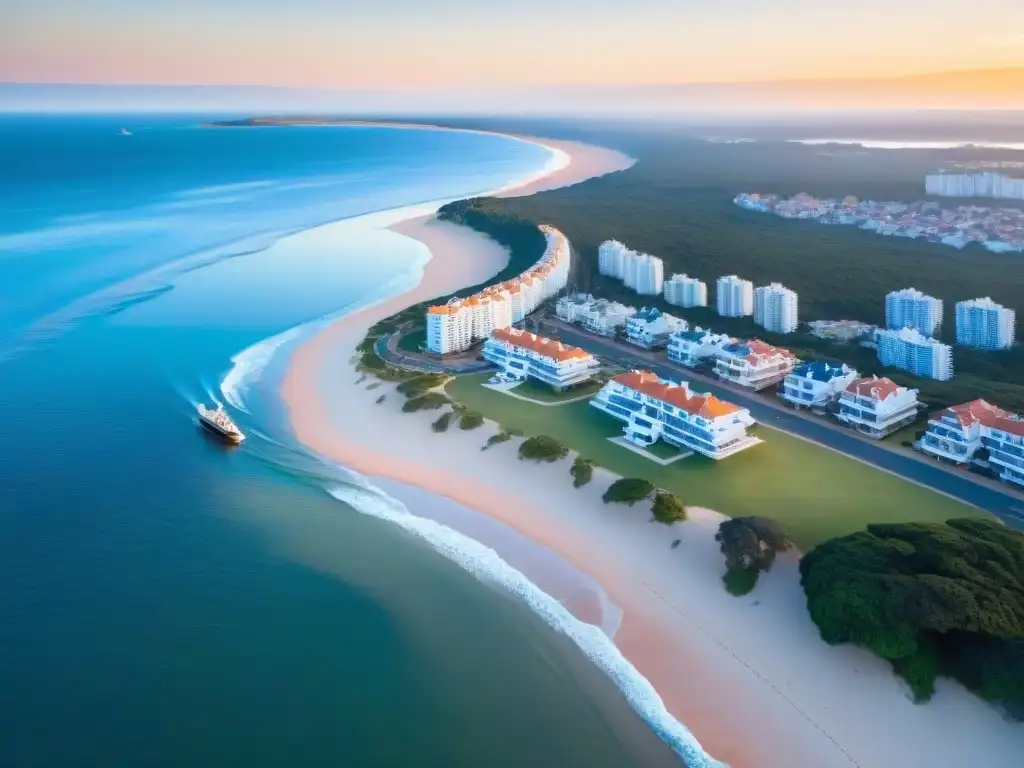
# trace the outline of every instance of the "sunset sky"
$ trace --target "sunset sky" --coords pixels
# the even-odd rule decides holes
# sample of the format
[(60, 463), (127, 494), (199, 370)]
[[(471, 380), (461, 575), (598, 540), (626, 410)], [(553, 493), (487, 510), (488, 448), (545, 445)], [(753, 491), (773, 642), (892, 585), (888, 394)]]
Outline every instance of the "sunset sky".
[(814, 0), (525, 0), (498, 3), (473, 0), (0, 0), (0, 81), (165, 84), (252, 84), (340, 88), (506, 85), (666, 83), (832, 77), (854, 78), (989, 67), (1024, 66), (1024, 0), (861, 0), (855, 3), (826, 3)]

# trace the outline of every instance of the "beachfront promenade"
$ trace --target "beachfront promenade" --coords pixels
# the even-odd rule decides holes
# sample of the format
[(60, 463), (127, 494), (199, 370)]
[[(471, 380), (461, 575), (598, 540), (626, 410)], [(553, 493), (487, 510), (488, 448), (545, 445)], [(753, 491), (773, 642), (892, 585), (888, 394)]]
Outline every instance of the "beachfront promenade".
[(901, 477), (957, 498), (994, 514), (1017, 527), (1024, 528), (1024, 498), (1011, 492), (958, 471), (951, 471), (919, 457), (903, 453), (867, 440), (840, 427), (790, 410), (780, 399), (777, 403), (765, 397), (753, 395), (737, 387), (726, 386), (716, 379), (694, 370), (667, 361), (662, 356), (591, 334), (557, 320), (547, 318), (544, 322), (552, 333), (566, 343), (576, 345), (611, 362), (632, 368), (644, 368), (672, 380), (701, 381), (700, 388), (748, 410), (762, 424), (817, 443)]

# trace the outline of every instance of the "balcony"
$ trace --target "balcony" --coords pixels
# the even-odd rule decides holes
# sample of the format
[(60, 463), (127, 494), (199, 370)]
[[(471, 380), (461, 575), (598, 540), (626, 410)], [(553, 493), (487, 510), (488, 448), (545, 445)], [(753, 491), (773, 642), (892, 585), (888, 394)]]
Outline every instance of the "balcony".
[(989, 461), (1007, 468), (1017, 470), (1024, 470), (1024, 459), (1018, 458), (1010, 454), (1003, 450), (996, 448), (990, 448)]
[(920, 444), (921, 449), (928, 454), (960, 464), (967, 463), (972, 457), (974, 452), (968, 450), (968, 446), (962, 443), (957, 443), (926, 434)]

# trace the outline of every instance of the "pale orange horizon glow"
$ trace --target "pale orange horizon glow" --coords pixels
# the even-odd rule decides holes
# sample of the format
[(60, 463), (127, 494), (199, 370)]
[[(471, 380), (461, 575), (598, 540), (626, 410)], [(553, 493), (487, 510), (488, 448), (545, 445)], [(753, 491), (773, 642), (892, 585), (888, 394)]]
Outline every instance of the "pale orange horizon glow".
[(803, 0), (778, 0), (770, 5), (752, 0), (733, 0), (727, 5), (680, 0), (635, 0), (625, 8), (608, 0), (522, 0), (513, 7), (492, 8), (465, 0), (378, 0), (369, 7), (341, 0), (293, 0), (289, 3), (246, 3), (241, 0), (181, 0), (170, 5), (124, 0), (35, 0), (25, 3), (14, 2), (0, 27), (0, 80), (20, 82), (258, 85), (324, 88), (416, 88), (561, 85), (613, 85), (875, 78), (959, 70), (1024, 67), (1024, 2), (1017, 0), (931, 0), (925, 8), (909, 8), (878, 0), (840, 7)]

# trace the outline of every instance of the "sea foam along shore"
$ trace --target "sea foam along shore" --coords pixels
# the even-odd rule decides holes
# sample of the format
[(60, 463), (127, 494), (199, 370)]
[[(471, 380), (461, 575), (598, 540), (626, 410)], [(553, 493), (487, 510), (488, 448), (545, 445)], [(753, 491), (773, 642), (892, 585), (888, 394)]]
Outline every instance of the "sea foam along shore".
[(419, 219), (392, 228), (427, 244), (433, 254), (419, 285), (408, 293), (347, 316), (319, 331), (295, 351), (282, 390), (296, 438), (317, 453), (372, 478), (385, 477), (427, 490), (494, 517), (553, 551), (596, 580), (624, 612), (615, 643), (624, 657), (656, 689), (672, 717), (660, 717), (657, 706), (641, 712), (664, 737), (675, 719), (686, 724), (711, 754), (733, 766), (955, 766), (983, 760), (987, 766), (1015, 766), (1024, 747), (1024, 729), (1003, 722), (991, 708), (953, 684), (944, 683), (929, 706), (916, 706), (886, 665), (863, 651), (825, 646), (807, 615), (794, 561), (781, 561), (749, 600), (730, 598), (719, 582), (722, 566), (712, 535), (720, 517), (713, 512), (690, 509), (691, 521), (670, 529), (649, 523), (644, 511), (601, 504), (600, 494), (613, 478), (599, 470), (590, 486), (573, 490), (565, 463), (536, 467), (516, 460), (514, 441), (481, 453), (480, 447), (496, 427), (437, 435), (428, 428), (432, 414), (403, 414), (389, 386), (367, 391), (348, 361), (369, 324), (404, 307), (487, 279), (504, 265), (506, 256), (494, 243), (466, 229)]

